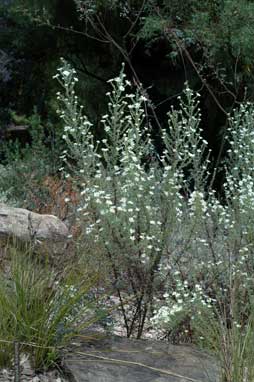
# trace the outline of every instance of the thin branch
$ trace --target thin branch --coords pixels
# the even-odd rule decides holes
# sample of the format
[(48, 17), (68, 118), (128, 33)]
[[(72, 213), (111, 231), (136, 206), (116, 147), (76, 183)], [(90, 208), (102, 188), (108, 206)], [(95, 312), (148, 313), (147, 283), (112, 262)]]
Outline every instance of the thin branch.
[[(74, 54), (76, 55), (82, 66), (83, 67), (76, 67), (77, 70), (105, 84), (107, 84), (107, 81), (101, 77), (96, 74), (92, 73), (87, 67), (83, 60), (82, 59), (79, 55), (78, 53)], [(74, 66), (76, 66), (74, 62), (70, 56), (68, 59)]]
[(125, 38), (130, 34), (140, 18), (141, 15), (144, 9), (145, 5), (147, 1), (148, 0), (144, 0), (136, 17), (134, 21), (127, 32), (123, 37), (123, 39), (127, 39)]

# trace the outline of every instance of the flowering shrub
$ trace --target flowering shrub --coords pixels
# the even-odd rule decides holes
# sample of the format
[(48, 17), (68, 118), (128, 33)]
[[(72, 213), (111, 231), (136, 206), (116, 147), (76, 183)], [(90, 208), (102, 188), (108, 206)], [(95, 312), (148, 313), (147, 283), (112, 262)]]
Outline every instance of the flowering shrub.
[(251, 308), (253, 262), (252, 257), (253, 239), (252, 228), (253, 184), (252, 180), (253, 158), (252, 128), (253, 124), (253, 105), (244, 105), (229, 118), (230, 127), (228, 131), (228, 160), (225, 164), (226, 177), (225, 184), (225, 202), (218, 199), (214, 191), (206, 187), (210, 172), (209, 152), (200, 130), (199, 94), (194, 94), (187, 84), (179, 103), (178, 110), (172, 109), (168, 114), (168, 128), (162, 131), (163, 153), (159, 156), (155, 150), (145, 112), (147, 100), (139, 88), (132, 94), (131, 86), (122, 69), (119, 76), (109, 81), (112, 89), (107, 95), (109, 99), (107, 114), (102, 117), (101, 124), (104, 129), (104, 138), (95, 143), (91, 124), (79, 106), (75, 92), (76, 73), (64, 60), (57, 76), (66, 94), (59, 93), (58, 98), (62, 105), (60, 115), (64, 119), (67, 148), (63, 156), (65, 163), (69, 164), (70, 173), (74, 173), (82, 189), (79, 216), (84, 225), (84, 236), (92, 251), (100, 250), (100, 254), (110, 264), (112, 284), (118, 297), (127, 336), (135, 334), (140, 337), (147, 321), (169, 333), (180, 328), (199, 337), (200, 320), (204, 318), (222, 322), (222, 327), (226, 328), (236, 322), (245, 328)]
[[(109, 81), (113, 90), (106, 94), (109, 98), (109, 112), (102, 117), (101, 122), (104, 128), (105, 138), (95, 146), (91, 130), (91, 125), (86, 117), (81, 114), (82, 109), (77, 106), (77, 99), (74, 92), (75, 72), (67, 63), (63, 62), (63, 67), (59, 69), (57, 77), (65, 90), (65, 95), (57, 94), (63, 106), (60, 113), (65, 123), (65, 139), (69, 150), (64, 153), (63, 159), (69, 162), (76, 158), (75, 167), (79, 172), (80, 183), (84, 188), (81, 194), (85, 200), (79, 209), (80, 214), (90, 219), (85, 229), (86, 240), (99, 244), (111, 265), (114, 283), (119, 298), (128, 337), (137, 328), (137, 336), (141, 336), (147, 315), (153, 303), (154, 289), (158, 278), (158, 270), (172, 252), (183, 245), (184, 238), (180, 234), (184, 211), (189, 207), (180, 191), (189, 192), (191, 184), (195, 183), (199, 188), (203, 187), (203, 180), (196, 168), (202, 160), (207, 143), (199, 135), (199, 117), (198, 102), (190, 89), (186, 87), (184, 98), (180, 103), (180, 111), (173, 110), (169, 115), (169, 132), (163, 130), (163, 139), (165, 147), (162, 157), (158, 159), (150, 135), (150, 128), (146, 121), (144, 106), (146, 99), (139, 90), (129, 94), (130, 84), (122, 70), (119, 76)], [(129, 291), (134, 298), (133, 307), (126, 306), (123, 295)], [(201, 164), (203, 171), (208, 164), (208, 159)], [(188, 172), (188, 180), (185, 179), (185, 172)]]
[(197, 339), (201, 339), (206, 345), (215, 350), (221, 362), (223, 381), (252, 380), (254, 371), (251, 359), (253, 355), (253, 297), (254, 293), (253, 274), (254, 269), (253, 258), (253, 167), (253, 129), (254, 107), (250, 104), (244, 104), (229, 117), (230, 125), (227, 138), (228, 146), (228, 159), (225, 164), (226, 178), (224, 186), (225, 194), (225, 199), (222, 203), (211, 190), (205, 198), (203, 193), (195, 190), (190, 194), (185, 222), (189, 216), (193, 224), (190, 243), (183, 253), (180, 259), (173, 260), (173, 264), (177, 263), (180, 270), (166, 274), (165, 292), (163, 298), (159, 300), (152, 319), (154, 325), (168, 331), (169, 334), (182, 329), (189, 335), (194, 333)]

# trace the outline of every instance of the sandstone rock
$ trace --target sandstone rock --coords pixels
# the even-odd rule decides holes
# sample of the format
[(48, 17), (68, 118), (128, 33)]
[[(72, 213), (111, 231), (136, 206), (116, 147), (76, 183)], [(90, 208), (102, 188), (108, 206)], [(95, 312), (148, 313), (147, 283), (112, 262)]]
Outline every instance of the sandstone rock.
[(64, 363), (65, 368), (71, 373), (75, 382), (164, 382), (219, 382), (219, 377), (218, 368), (214, 359), (210, 356), (198, 350), (191, 346), (173, 345), (158, 341), (134, 340), (118, 337), (114, 337), (110, 339), (100, 340), (96, 343), (92, 345), (81, 344), (72, 348), (69, 353), (65, 356)]
[(68, 234), (68, 229), (64, 223), (56, 217), (52, 215), (43, 215), (24, 209), (10, 207), (4, 204), (0, 204), (0, 242), (6, 242), (11, 238), (15, 240), (19, 240), (23, 242), (32, 242), (38, 249), (39, 247), (59, 252), (62, 245), (66, 242)]

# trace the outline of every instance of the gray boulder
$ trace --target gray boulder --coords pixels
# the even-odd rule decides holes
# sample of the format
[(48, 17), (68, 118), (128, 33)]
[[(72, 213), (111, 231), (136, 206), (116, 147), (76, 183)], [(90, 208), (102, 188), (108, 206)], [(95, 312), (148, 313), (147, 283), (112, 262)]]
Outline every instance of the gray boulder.
[(66, 369), (72, 376), (72, 380), (76, 382), (219, 382), (219, 376), (218, 368), (214, 359), (209, 355), (196, 349), (192, 346), (173, 345), (159, 341), (135, 340), (118, 337), (115, 337), (102, 340), (99, 340), (93, 344), (82, 344), (74, 346), (64, 358), (64, 365)]
[(26, 209), (10, 207), (4, 204), (0, 204), (0, 243), (6, 243), (10, 238), (16, 240), (33, 244), (38, 248), (40, 247), (58, 252), (66, 242), (68, 235), (68, 229), (64, 223), (56, 217), (52, 215), (43, 215), (26, 210)]

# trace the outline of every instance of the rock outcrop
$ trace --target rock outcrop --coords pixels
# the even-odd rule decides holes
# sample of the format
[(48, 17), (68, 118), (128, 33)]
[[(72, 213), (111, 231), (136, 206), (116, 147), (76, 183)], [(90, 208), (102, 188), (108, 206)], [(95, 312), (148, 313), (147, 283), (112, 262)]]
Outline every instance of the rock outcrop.
[(43, 248), (59, 252), (66, 242), (68, 235), (68, 229), (64, 223), (56, 217), (52, 215), (43, 215), (26, 210), (26, 209), (10, 207), (4, 204), (0, 204), (0, 243), (5, 243), (10, 239), (17, 240), (23, 242), (32, 243), (37, 248)]
[(72, 374), (74, 382), (164, 382), (219, 382), (219, 377), (218, 368), (214, 359), (210, 356), (198, 350), (191, 346), (173, 345), (160, 341), (134, 340), (118, 337), (114, 337), (103, 340), (98, 340), (94, 345), (82, 344), (74, 346), (64, 358), (64, 367)]

